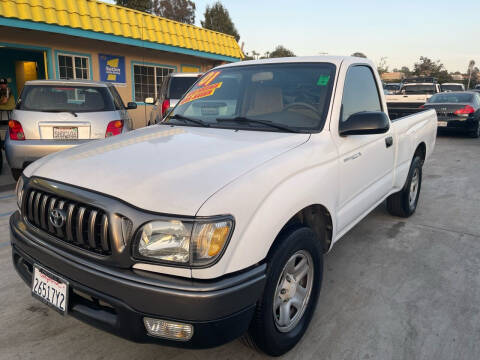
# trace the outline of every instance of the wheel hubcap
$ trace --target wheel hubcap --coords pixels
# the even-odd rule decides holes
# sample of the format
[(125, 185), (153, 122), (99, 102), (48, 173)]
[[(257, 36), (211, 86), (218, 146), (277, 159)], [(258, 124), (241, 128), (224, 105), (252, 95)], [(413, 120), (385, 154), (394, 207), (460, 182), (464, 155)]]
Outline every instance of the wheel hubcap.
[(418, 168), (415, 168), (412, 178), (410, 186), (409, 200), (409, 204), (412, 209), (415, 205), (415, 204), (417, 197), (419, 181), (419, 172)]
[(314, 270), (312, 256), (307, 252), (302, 250), (295, 253), (287, 262), (283, 269), (275, 290), (273, 312), (276, 327), (281, 332), (287, 332), (293, 329), (301, 319), (309, 301), (310, 295), (312, 290)]

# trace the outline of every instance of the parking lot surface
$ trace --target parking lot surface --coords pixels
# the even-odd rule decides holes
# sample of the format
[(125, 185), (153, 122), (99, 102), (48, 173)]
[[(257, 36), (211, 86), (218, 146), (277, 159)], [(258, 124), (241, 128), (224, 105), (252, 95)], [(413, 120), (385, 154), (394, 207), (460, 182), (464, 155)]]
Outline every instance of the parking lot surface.
[[(309, 329), (300, 344), (283, 358), (292, 359), (477, 359), (480, 352), (480, 180), (480, 140), (456, 136), (439, 136), (433, 157), (425, 164), (421, 196), (416, 214), (408, 219), (395, 218), (388, 215), (384, 205), (380, 206), (341, 240), (326, 257), (324, 281), (317, 309)], [(246, 347), (239, 340), (215, 349), (193, 351), (153, 345), (134, 344), (93, 328), (69, 317), (63, 317), (31, 297), (29, 290), (16, 274), (11, 263), (9, 242), (8, 217), (17, 208), (13, 191), (0, 192), (0, 348), (0, 359), (201, 359), (206, 358), (229, 359), (254, 359), (264, 357)]]

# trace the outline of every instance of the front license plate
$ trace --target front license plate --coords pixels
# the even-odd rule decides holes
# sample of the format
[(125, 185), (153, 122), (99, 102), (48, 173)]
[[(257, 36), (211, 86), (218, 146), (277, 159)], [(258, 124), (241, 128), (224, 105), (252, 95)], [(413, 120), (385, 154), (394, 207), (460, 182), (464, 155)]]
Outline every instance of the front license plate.
[(447, 123), (448, 125), (447, 121), (438, 121), (438, 127), (447, 127)]
[(54, 139), (63, 140), (74, 140), (78, 139), (78, 128), (76, 127), (54, 127), (53, 130), (53, 137)]
[(68, 303), (68, 282), (56, 275), (34, 264), (34, 269), (32, 283), (32, 295), (64, 315), (67, 313)]

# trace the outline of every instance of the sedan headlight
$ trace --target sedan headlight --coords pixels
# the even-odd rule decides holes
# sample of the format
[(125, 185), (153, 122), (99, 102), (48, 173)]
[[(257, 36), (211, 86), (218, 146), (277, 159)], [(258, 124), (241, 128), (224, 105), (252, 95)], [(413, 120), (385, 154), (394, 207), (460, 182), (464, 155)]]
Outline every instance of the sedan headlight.
[(23, 194), (24, 183), (23, 176), (20, 176), (17, 182), (16, 187), (16, 195), (18, 208), (21, 210)]
[(210, 264), (219, 258), (226, 246), (231, 234), (233, 227), (233, 220), (230, 218), (218, 218), (210, 220), (203, 220), (195, 222), (176, 220), (164, 220), (152, 221), (142, 226), (138, 232), (134, 252), (135, 256), (152, 261), (175, 263), (194, 266), (202, 266)]

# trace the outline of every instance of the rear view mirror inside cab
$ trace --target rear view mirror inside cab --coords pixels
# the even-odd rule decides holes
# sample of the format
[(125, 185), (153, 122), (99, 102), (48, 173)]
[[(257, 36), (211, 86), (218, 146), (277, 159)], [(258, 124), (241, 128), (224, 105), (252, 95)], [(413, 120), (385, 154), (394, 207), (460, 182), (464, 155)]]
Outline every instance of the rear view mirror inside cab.
[(251, 81), (254, 82), (266, 81), (273, 80), (273, 73), (271, 72), (259, 72), (254, 74), (253, 73)]

